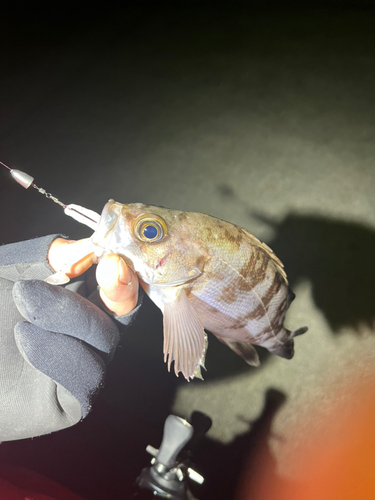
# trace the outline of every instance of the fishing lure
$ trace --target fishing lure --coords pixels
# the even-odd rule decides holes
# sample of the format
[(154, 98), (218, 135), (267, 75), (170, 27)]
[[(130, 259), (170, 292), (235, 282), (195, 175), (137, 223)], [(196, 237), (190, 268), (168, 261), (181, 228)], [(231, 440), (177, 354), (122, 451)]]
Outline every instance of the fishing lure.
[[(0, 164), (9, 170), (14, 180), (26, 189), (32, 187), (52, 201), (60, 206), (64, 209), (64, 213), (79, 222), (89, 227), (95, 231), (100, 219), (100, 215), (94, 211), (76, 204), (65, 204), (44, 189), (35, 185), (33, 177), (26, 173), (17, 169), (12, 169), (1, 161)], [(82, 244), (79, 250), (73, 256), (74, 261), (65, 262), (57, 272), (46, 279), (47, 282), (58, 285), (69, 283), (69, 278), (65, 273), (70, 269), (71, 265), (78, 261), (85, 256), (93, 251), (90, 241), (87, 241), (86, 245)]]

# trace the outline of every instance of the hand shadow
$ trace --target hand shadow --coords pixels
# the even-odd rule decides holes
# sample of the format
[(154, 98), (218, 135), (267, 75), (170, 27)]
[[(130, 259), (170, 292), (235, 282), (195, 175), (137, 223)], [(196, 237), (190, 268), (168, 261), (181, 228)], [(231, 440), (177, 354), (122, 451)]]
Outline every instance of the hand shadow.
[[(292, 289), (301, 280), (308, 279), (312, 284), (312, 292), (315, 303), (324, 314), (334, 333), (339, 333), (343, 327), (349, 327), (360, 333), (361, 325), (373, 327), (375, 316), (374, 298), (375, 294), (375, 268), (374, 264), (375, 244), (375, 231), (363, 225), (325, 218), (318, 216), (302, 216), (290, 213), (281, 223), (270, 223), (275, 230), (275, 237), (268, 243), (284, 263)], [(266, 222), (270, 222), (266, 217), (259, 217)]]
[(255, 217), (273, 228), (275, 236), (267, 243), (283, 263), (292, 289), (300, 282), (307, 279), (311, 283), (314, 301), (325, 316), (333, 332), (338, 334), (342, 328), (348, 327), (360, 333), (362, 325), (373, 327), (375, 318), (374, 295), (375, 297), (375, 268), (374, 264), (375, 244), (375, 231), (365, 225), (328, 218), (317, 215), (300, 215), (291, 213), (278, 222), (262, 214), (255, 213), (246, 202), (240, 200), (229, 186), (222, 185), (217, 188), (220, 196), (228, 202), (233, 202), (242, 207), (251, 219)]

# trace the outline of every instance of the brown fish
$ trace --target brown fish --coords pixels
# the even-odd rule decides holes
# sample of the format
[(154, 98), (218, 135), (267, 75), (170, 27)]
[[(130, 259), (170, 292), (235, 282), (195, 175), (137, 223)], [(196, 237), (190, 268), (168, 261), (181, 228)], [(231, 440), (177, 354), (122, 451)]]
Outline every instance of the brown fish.
[(248, 364), (255, 366), (259, 364), (258, 355), (252, 344), (263, 346), (273, 353), (288, 359), (293, 356), (293, 337), (306, 331), (307, 327), (291, 332), (283, 326), (285, 315), (294, 295), (289, 288), (283, 265), (270, 248), (241, 227), (201, 213), (192, 213), (141, 204), (121, 204), (110, 200), (104, 208), (97, 228), (92, 237), (92, 242), (100, 252), (112, 252), (122, 255), (145, 284), (145, 290), (164, 314), (164, 357), (169, 369), (173, 360), (176, 375), (181, 371), (187, 380), (200, 375), (200, 366), (204, 366), (204, 360), (207, 347), (205, 328), (245, 359)]

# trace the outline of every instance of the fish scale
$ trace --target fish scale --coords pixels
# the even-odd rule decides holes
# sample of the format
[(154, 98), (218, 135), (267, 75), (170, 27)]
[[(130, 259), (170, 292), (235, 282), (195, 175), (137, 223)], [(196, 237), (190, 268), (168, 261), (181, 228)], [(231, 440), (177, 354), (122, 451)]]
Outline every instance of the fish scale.
[[(248, 284), (248, 289), (236, 293), (238, 281), (242, 280), (234, 270), (224, 263), (219, 261), (209, 272), (210, 277), (198, 278), (191, 294), (204, 303), (199, 307), (202, 321), (205, 327), (219, 337), (239, 341), (249, 342), (260, 345), (266, 339), (262, 337), (262, 332), (269, 328), (278, 304), (288, 291), (283, 288), (270, 304), (268, 311), (263, 305), (262, 298), (262, 289), (268, 289), (269, 281), (264, 281), (253, 289)], [(229, 287), (233, 291), (226, 301), (223, 295), (223, 290)], [(222, 280), (214, 280), (218, 274), (223, 276)], [(275, 336), (276, 332), (270, 332), (270, 336)], [(257, 309), (259, 313), (252, 317)], [(204, 304), (211, 306), (205, 308)]]
[(200, 374), (207, 348), (205, 328), (237, 353), (250, 365), (259, 365), (259, 358), (252, 344), (264, 346), (271, 352), (287, 359), (293, 357), (293, 337), (307, 331), (305, 327), (292, 332), (282, 326), (291, 296), (283, 265), (270, 248), (246, 230), (228, 222), (204, 214), (171, 210), (166, 208), (140, 204), (122, 204), (110, 200), (104, 208), (97, 228), (90, 241), (103, 253), (112, 252), (122, 255), (142, 280), (150, 297), (162, 311), (164, 316), (164, 358), (169, 370), (173, 361), (176, 375), (180, 372), (189, 380)]

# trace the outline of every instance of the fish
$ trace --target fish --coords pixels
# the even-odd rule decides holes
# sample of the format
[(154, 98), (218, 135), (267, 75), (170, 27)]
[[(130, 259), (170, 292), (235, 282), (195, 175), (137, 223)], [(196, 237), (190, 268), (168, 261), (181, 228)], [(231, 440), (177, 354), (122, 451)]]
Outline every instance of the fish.
[(295, 296), (289, 287), (283, 264), (268, 246), (242, 227), (205, 214), (176, 210), (139, 203), (123, 204), (110, 200), (104, 207), (99, 222), (91, 240), (98, 256), (108, 253), (118, 253), (138, 276), (147, 294), (163, 313), (163, 343), (164, 359), (170, 372), (173, 361), (175, 375), (181, 374), (189, 381), (195, 377), (202, 378), (201, 370), (204, 366), (208, 343), (207, 331), (214, 335), (252, 366), (259, 366), (259, 356), (253, 345), (262, 346), (272, 353), (290, 360), (294, 353), (294, 337), (307, 332), (307, 326), (291, 332), (283, 326), (286, 312)]

